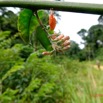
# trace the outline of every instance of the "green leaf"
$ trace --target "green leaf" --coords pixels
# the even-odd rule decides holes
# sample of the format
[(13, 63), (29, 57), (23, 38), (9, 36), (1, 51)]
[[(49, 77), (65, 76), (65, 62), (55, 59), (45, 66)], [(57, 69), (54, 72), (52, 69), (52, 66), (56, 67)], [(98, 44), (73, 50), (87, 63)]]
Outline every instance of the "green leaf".
[(47, 12), (43, 10), (38, 10), (38, 15), (40, 19), (41, 20), (43, 25), (47, 25), (48, 24), (49, 16)]
[(39, 24), (37, 20), (36, 16), (35, 16), (33, 11), (28, 9), (25, 9), (21, 11), (18, 19), (18, 29), (21, 33), (21, 35), (20, 35), (24, 42), (29, 43), (29, 38), (31, 34), (32, 34), (35, 29)]
[(52, 45), (46, 33), (41, 26), (38, 26), (36, 30), (36, 36), (39, 41), (46, 50), (49, 51), (53, 50)]

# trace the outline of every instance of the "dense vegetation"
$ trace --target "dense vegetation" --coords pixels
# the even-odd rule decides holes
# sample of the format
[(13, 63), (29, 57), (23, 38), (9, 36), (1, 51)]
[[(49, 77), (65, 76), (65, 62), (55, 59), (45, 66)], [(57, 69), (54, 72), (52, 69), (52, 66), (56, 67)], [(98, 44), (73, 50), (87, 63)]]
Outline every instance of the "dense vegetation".
[[(102, 16), (100, 16), (98, 25), (93, 25), (89, 30), (81, 29), (78, 33), (84, 41), (85, 47), (82, 49), (80, 49), (77, 43), (73, 41), (71, 41), (71, 48), (64, 54), (66, 55), (59, 55), (47, 56), (43, 58), (42, 59), (37, 57), (38, 52), (40, 52), (44, 50), (44, 48), (39, 44), (41, 43), (36, 42), (36, 50), (34, 49), (35, 45), (35, 44), (31, 45), (30, 43), (26, 44), (23, 42), (19, 35), (20, 35), (17, 28), (17, 22), (18, 14), (16, 14), (6, 8), (0, 8), (0, 102), (3, 103), (102, 103), (103, 101), (103, 93), (102, 95), (103, 86), (102, 88), (103, 82), (103, 71), (101, 70), (95, 69), (95, 60), (97, 59), (101, 61), (102, 62), (103, 61), (102, 57), (103, 57), (102, 53), (103, 47), (103, 33)], [(49, 18), (46, 18), (46, 22), (47, 20)]]

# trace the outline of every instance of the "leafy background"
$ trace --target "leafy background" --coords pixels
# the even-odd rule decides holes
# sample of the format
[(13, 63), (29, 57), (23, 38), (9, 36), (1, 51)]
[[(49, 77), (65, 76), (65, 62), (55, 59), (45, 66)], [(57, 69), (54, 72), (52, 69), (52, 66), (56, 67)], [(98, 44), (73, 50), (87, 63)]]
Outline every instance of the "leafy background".
[[(22, 10), (20, 13), (16, 14), (12, 11), (10, 11), (6, 8), (0, 8), (0, 64), (0, 102), (3, 103), (101, 103), (103, 102), (103, 98), (102, 94), (103, 90), (102, 84), (103, 86), (103, 74), (102, 67), (103, 57), (102, 53), (103, 49), (103, 42), (102, 38), (103, 34), (103, 19), (101, 15), (98, 19), (98, 25), (93, 25), (88, 31), (83, 28), (79, 31), (78, 32), (78, 33), (84, 41), (85, 47), (82, 49), (79, 48), (78, 44), (73, 41), (71, 41), (71, 48), (63, 55), (58, 54), (51, 56), (47, 56), (43, 58), (42, 59), (37, 57), (37, 54), (42, 52), (46, 50), (44, 49), (49, 46), (44, 47), (43, 43), (40, 42), (40, 39), (35, 38), (36, 34), (35, 30), (36, 31), (39, 24), (38, 24), (37, 20), (33, 14), (33, 12), (29, 10)], [(48, 26), (48, 11), (40, 11), (40, 15), (39, 13), (40, 18), (45, 26)], [(96, 60), (99, 60), (101, 64), (101, 70), (98, 69), (96, 64)], [(18, 26), (21, 26), (22, 28), (18, 30)], [(29, 15), (25, 14), (25, 11), (28, 12)], [(25, 18), (29, 16), (30, 16), (29, 19)], [(17, 25), (18, 21), (19, 19), (19, 24)], [(23, 28), (26, 26), (27, 29)], [(27, 27), (28, 25), (29, 23), (29, 28)], [(57, 12), (54, 14), (58, 14)], [(31, 20), (31, 22), (29, 21), (27, 20)], [(44, 16), (42, 15), (45, 14)], [(48, 45), (50, 46), (51, 44)]]

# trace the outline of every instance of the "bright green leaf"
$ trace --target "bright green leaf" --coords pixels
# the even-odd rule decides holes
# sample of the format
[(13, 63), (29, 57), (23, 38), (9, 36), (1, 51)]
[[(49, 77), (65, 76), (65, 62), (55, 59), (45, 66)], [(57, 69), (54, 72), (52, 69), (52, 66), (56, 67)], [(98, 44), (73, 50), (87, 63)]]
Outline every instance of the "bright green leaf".
[(27, 43), (29, 43), (29, 39), (30, 35), (31, 35), (37, 26), (38, 24), (39, 26), (38, 20), (37, 22), (36, 16), (35, 16), (33, 11), (28, 9), (25, 9), (21, 11), (18, 19), (18, 28), (21, 33), (21, 35), (20, 35), (24, 42), (25, 41)]

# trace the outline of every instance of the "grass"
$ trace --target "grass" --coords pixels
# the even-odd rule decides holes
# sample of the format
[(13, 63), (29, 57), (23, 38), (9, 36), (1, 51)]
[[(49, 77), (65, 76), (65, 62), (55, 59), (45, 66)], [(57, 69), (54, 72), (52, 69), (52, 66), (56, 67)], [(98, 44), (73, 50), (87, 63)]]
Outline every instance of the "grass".
[(97, 70), (99, 69), (94, 67), (94, 62), (86, 62), (70, 61), (66, 61), (64, 65), (66, 74), (65, 77), (66, 75), (66, 85), (68, 85), (68, 88), (66, 88), (68, 92), (68, 97), (71, 99), (65, 102), (66, 103), (103, 103), (103, 70)]

